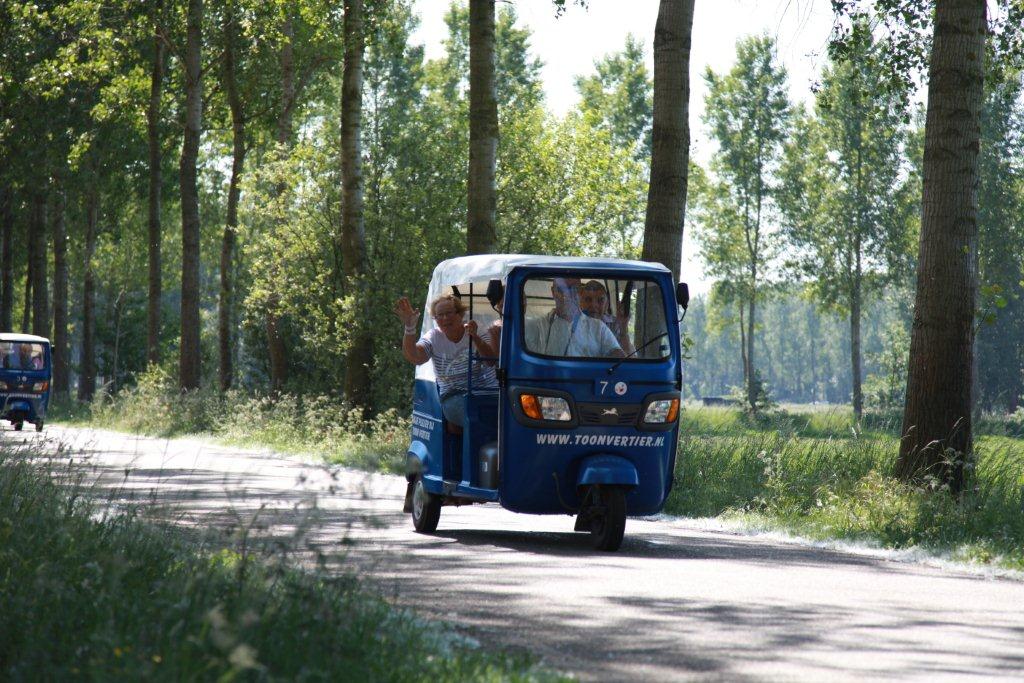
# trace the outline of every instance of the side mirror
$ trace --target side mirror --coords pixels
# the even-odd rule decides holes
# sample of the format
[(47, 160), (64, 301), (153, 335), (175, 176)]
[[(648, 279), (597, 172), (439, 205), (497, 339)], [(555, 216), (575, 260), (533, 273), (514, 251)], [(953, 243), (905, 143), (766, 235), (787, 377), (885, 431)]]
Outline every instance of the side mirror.
[(687, 309), (690, 297), (687, 283), (683, 282), (678, 282), (676, 289), (676, 294), (677, 304), (685, 310)]
[(495, 279), (491, 279), (488, 284), (486, 292), (486, 297), (493, 308), (504, 298), (504, 286), (500, 280)]

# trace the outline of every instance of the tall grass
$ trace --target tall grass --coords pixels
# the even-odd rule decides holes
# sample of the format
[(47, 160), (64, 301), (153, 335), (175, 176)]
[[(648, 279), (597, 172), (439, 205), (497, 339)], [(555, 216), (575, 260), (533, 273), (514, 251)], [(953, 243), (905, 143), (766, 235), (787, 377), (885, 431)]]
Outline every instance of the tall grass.
[(911, 487), (889, 476), (898, 450), (897, 431), (858, 429), (844, 413), (779, 414), (753, 418), (734, 410), (690, 410), (684, 420), (673, 492), (665, 508), (671, 513), (694, 516), (733, 516), (758, 525), (787, 530), (817, 538), (843, 538), (869, 542), (892, 548), (919, 547), (1024, 570), (1024, 441), (1001, 436), (979, 436), (969, 488), (960, 498), (954, 498), (936, 482)]
[(530, 680), (550, 677), (523, 658), (485, 652), (441, 627), (391, 607), (350, 576), (334, 576), (322, 568), (302, 570), (278, 549), (273, 558), (253, 553), (255, 544), (223, 547), (209, 540), (188, 539), (179, 530), (142, 523), (133, 510), (98, 505), (71, 470), (36, 465), (31, 453), (0, 450), (0, 642), (0, 678), (7, 680), (234, 680), (354, 680), (397, 681)]
[(100, 396), (90, 405), (75, 403), (55, 405), (51, 413), (54, 419), (143, 434), (166, 437), (194, 434), (206, 434), (239, 446), (272, 448), (278, 451), (312, 453), (323, 457), (330, 462), (371, 470), (397, 472), (404, 466), (410, 428), (408, 416), (389, 410), (368, 419), (359, 411), (350, 409), (339, 401), (325, 396), (284, 395), (273, 397), (230, 392), (223, 394), (210, 388), (182, 393), (175, 386), (174, 380), (165, 370), (154, 368), (141, 376), (137, 385), (112, 396)]

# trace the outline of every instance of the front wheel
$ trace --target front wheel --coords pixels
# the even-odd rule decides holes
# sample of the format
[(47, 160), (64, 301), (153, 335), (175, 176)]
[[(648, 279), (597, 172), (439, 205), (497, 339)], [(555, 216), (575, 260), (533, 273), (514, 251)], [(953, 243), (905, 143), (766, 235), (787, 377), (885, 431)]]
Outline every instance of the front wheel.
[(413, 486), (412, 519), (416, 531), (422, 533), (431, 533), (436, 530), (439, 520), (441, 505), (441, 498), (426, 491), (421, 476), (417, 476)]
[(594, 549), (611, 552), (619, 549), (623, 540), (626, 517), (625, 493), (621, 487), (612, 487), (596, 486), (593, 492), (593, 502), (596, 509), (591, 519), (591, 539)]
[(44, 423), (42, 420), (39, 421), (35, 423), (36, 432), (41, 432), (43, 431)]
[(14, 430), (17, 431), (21, 431), (23, 428), (23, 423), (22, 421), (18, 421), (14, 423)]

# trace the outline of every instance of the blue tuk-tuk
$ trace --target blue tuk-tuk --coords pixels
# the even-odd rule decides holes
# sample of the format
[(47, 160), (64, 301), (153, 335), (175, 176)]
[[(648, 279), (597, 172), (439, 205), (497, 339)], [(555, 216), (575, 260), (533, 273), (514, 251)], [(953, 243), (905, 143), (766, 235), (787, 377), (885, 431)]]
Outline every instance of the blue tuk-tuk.
[(21, 430), (25, 422), (34, 423), (37, 431), (42, 431), (49, 402), (51, 378), (51, 345), (49, 340), (43, 337), (25, 334), (0, 333), (0, 418), (11, 422), (16, 430)]
[[(460, 431), (445, 421), (431, 362), (417, 366), (412, 417), (412, 440), (408, 449), (406, 506), (418, 532), (436, 531), (442, 506), (492, 502), (519, 513), (576, 515), (575, 530), (590, 532), (596, 549), (614, 551), (621, 545), (627, 516), (659, 513), (671, 489), (676, 454), (681, 383), (679, 311), (688, 305), (687, 285), (673, 283), (670, 271), (659, 264), (615, 259), (506, 255), (475, 255), (443, 261), (434, 271), (423, 319), (423, 333), (431, 328), (429, 305), (439, 295), (453, 294), (468, 305), (467, 319), (477, 320), (480, 331), (497, 328), (500, 339), (499, 358), (483, 358), (471, 347), (465, 427)], [(472, 387), (474, 363), (489, 363), (496, 366), (498, 389)]]

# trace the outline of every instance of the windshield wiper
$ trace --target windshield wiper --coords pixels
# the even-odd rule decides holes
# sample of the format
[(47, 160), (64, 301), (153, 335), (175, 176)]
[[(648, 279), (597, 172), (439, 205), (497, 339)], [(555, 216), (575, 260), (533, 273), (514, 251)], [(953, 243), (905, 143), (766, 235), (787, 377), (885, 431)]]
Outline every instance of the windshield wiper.
[(610, 376), (624, 361), (635, 355), (654, 342), (668, 335), (667, 331), (648, 340), (642, 345), (627, 355), (615, 362), (607, 371)]

